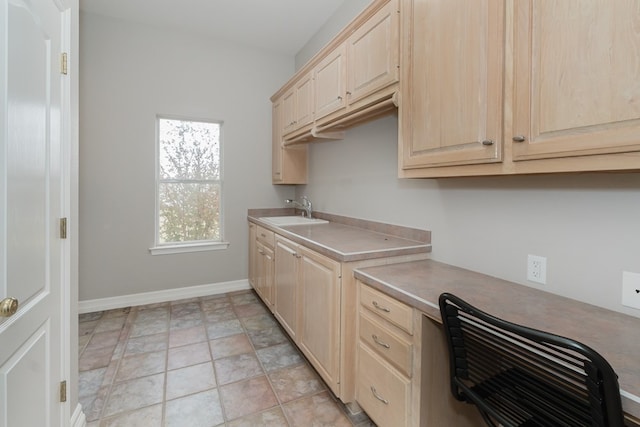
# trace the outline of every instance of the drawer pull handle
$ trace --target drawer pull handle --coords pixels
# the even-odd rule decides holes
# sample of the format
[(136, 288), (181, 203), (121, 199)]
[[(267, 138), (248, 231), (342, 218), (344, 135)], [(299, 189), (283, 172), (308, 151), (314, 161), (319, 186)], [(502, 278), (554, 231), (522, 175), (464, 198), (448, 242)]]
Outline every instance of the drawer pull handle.
[(382, 347), (389, 349), (390, 347), (390, 345), (380, 340), (379, 339), (377, 335), (373, 334), (372, 333), (372, 338), (376, 344), (380, 345)]
[(390, 404), (389, 403), (389, 401), (380, 396), (377, 392), (374, 386), (371, 386), (371, 391), (375, 398), (377, 399), (386, 405)]
[(376, 300), (372, 301), (372, 305), (377, 309), (387, 313), (391, 311), (389, 308), (381, 306)]
[(266, 234), (262, 233), (261, 232), (261, 237), (266, 238)]
[(263, 255), (266, 253), (262, 250), (258, 250), (259, 253)]

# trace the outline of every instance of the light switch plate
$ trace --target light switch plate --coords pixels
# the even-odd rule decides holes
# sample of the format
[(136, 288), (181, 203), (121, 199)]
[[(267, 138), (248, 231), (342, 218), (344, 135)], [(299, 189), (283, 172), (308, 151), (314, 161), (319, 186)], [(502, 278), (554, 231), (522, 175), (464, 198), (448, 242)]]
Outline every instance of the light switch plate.
[(623, 274), (622, 300), (622, 304), (625, 306), (637, 309), (640, 309), (640, 274), (638, 273), (628, 272), (624, 271)]

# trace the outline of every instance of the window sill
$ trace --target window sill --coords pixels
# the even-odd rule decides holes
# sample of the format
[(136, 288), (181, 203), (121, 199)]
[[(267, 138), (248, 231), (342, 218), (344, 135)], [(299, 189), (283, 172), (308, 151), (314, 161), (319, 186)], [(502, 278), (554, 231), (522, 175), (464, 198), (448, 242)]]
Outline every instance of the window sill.
[(159, 246), (149, 248), (150, 255), (162, 255), (182, 253), (186, 253), (207, 251), (222, 250), (227, 249), (230, 244), (229, 242), (208, 242), (204, 243), (194, 243), (182, 244)]

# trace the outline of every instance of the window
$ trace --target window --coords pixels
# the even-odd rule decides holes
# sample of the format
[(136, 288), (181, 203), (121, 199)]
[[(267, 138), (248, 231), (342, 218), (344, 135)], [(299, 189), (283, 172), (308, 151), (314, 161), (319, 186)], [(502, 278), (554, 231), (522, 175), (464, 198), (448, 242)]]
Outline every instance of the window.
[(158, 254), (226, 248), (228, 244), (222, 242), (221, 199), (222, 186), (221, 177), (221, 123), (212, 121), (199, 121), (157, 117), (157, 178), (156, 209), (156, 247), (151, 249), (151, 254)]

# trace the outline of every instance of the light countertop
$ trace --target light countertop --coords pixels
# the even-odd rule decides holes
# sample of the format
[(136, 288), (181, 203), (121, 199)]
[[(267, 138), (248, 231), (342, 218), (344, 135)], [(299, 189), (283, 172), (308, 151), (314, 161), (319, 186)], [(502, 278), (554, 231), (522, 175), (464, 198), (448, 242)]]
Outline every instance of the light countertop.
[(360, 220), (319, 213), (314, 213), (319, 218), (331, 221), (323, 224), (280, 226), (275, 226), (261, 220), (260, 217), (271, 216), (261, 211), (250, 211), (247, 220), (275, 232), (293, 241), (304, 245), (324, 255), (341, 262), (348, 262), (369, 259), (431, 252), (430, 235), (427, 231)]

